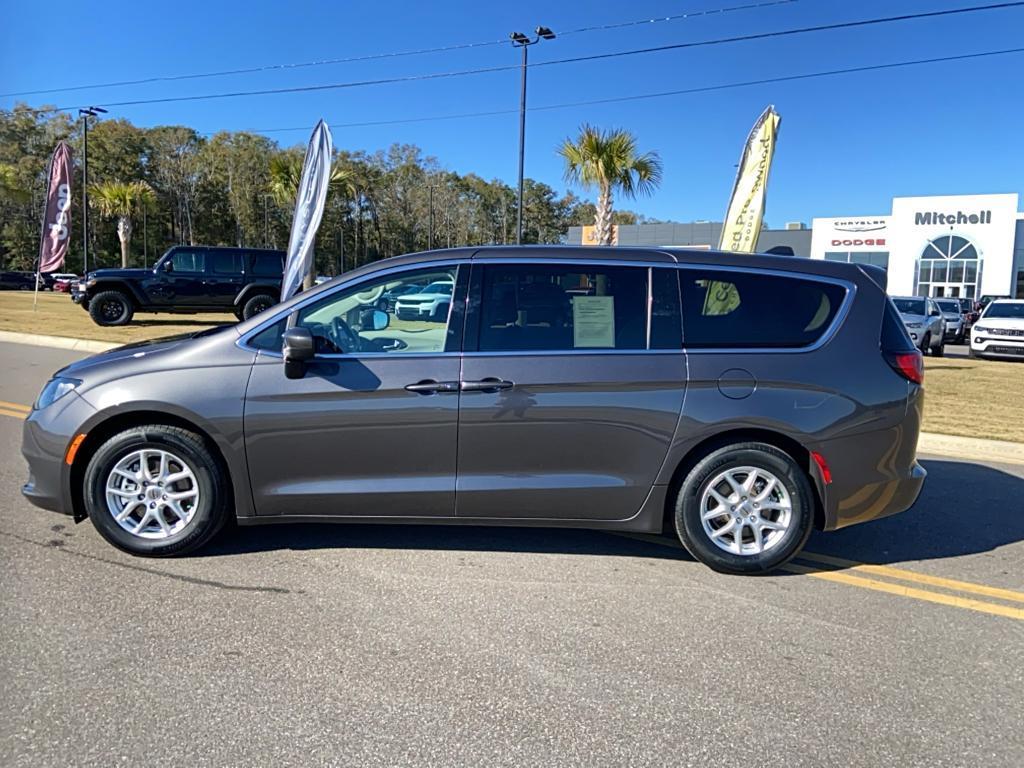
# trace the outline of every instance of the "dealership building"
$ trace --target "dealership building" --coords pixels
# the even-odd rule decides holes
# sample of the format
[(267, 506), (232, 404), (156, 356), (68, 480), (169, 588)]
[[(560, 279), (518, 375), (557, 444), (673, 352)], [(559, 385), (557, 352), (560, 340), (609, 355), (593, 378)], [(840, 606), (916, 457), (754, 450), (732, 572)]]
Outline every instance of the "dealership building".
[[(888, 291), (894, 295), (922, 295), (978, 298), (984, 295), (1010, 295), (1024, 298), (1024, 214), (1018, 211), (1018, 194), (895, 197), (888, 213), (813, 218), (810, 229), (799, 223), (789, 224), (783, 229), (763, 229), (757, 250), (781, 249), (801, 257), (877, 265), (889, 271)], [(716, 247), (722, 224), (717, 222), (697, 222), (688, 224), (672, 223), (621, 225), (617, 228), (617, 245)], [(584, 243), (591, 228), (572, 227), (568, 234), (568, 243)]]

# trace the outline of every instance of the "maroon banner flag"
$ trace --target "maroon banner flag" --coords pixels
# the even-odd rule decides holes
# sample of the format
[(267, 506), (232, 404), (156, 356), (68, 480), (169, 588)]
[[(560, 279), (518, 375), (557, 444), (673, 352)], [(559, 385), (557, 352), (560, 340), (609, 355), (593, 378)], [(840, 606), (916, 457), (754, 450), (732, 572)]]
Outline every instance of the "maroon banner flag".
[(55, 271), (61, 267), (67, 254), (70, 240), (70, 220), (72, 160), (71, 150), (65, 142), (61, 141), (55, 149), (50, 162), (48, 186), (39, 261), (39, 273), (47, 273)]

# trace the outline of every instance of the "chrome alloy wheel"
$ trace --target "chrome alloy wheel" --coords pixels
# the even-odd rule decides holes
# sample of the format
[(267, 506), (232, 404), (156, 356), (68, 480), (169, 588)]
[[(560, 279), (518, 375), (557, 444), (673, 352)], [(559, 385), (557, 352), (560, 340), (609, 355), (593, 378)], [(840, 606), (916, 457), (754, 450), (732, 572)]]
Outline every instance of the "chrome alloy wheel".
[(747, 556), (760, 554), (778, 545), (792, 522), (792, 503), (788, 491), (775, 475), (765, 469), (749, 467), (732, 467), (716, 475), (707, 485), (700, 502), (701, 522), (706, 535), (718, 547), (733, 554)]
[(200, 497), (198, 482), (193, 470), (181, 458), (170, 452), (158, 449), (142, 449), (130, 453), (121, 459), (110, 472), (106, 481), (106, 499), (107, 509), (119, 526), (133, 535), (148, 539), (165, 539), (181, 531), (191, 520), (198, 508)]

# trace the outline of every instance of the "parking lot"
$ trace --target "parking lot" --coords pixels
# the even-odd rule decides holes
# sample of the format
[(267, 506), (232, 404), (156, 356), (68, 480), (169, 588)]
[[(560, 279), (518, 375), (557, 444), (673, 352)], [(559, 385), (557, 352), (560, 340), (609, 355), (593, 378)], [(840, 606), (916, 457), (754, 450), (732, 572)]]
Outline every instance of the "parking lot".
[(1024, 467), (925, 456), (929, 477), (917, 506), (903, 515), (811, 539), (806, 552), (784, 571), (760, 578), (723, 577), (692, 561), (672, 538), (536, 529), (357, 526), (282, 526), (237, 530), (192, 558), (139, 560), (110, 548), (90, 526), (33, 507), (21, 499), (20, 419), (48, 376), (77, 353), (0, 343), (0, 761), (5, 765), (128, 764), (279, 765), (827, 765), (1018, 766), (1024, 747), (1020, 718), (1024, 689)]

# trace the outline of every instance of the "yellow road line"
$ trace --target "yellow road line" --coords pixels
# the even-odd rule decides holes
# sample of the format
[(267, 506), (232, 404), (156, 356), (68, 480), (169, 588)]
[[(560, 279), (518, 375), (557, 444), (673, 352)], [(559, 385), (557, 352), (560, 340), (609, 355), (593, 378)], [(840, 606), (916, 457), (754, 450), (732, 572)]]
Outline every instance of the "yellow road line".
[[(780, 568), (782, 570), (847, 585), (964, 609), (1020, 620), (1024, 620), (1024, 609), (949, 595), (868, 578), (841, 571), (823, 570), (790, 562)], [(959, 591), (970, 591), (1004, 599), (1021, 600), (1021, 593), (976, 584), (926, 575), (900, 569), (869, 565), (804, 551), (797, 558), (820, 562), (862, 572), (871, 572), (906, 581), (917, 581), (953, 589), (951, 585), (956, 584)], [(655, 544), (682, 549), (681, 544), (665, 538), (647, 534), (617, 533), (615, 535)]]
[(29, 411), (16, 411), (0, 408), (0, 416), (7, 416), (22, 420), (28, 415)]
[(890, 578), (994, 598), (1024, 603), (1024, 593), (1017, 591), (935, 576), (887, 566), (861, 563), (840, 558), (805, 551), (797, 555), (798, 559), (842, 567), (861, 572)]
[(792, 563), (782, 566), (782, 570), (838, 583), (939, 604), (1024, 621), (1024, 609), (1001, 605), (924, 590), (861, 577), (844, 572), (818, 570), (811, 567)]
[(8, 410), (19, 411), (26, 413), (31, 412), (31, 407), (21, 404), (0, 400), (0, 408)]

